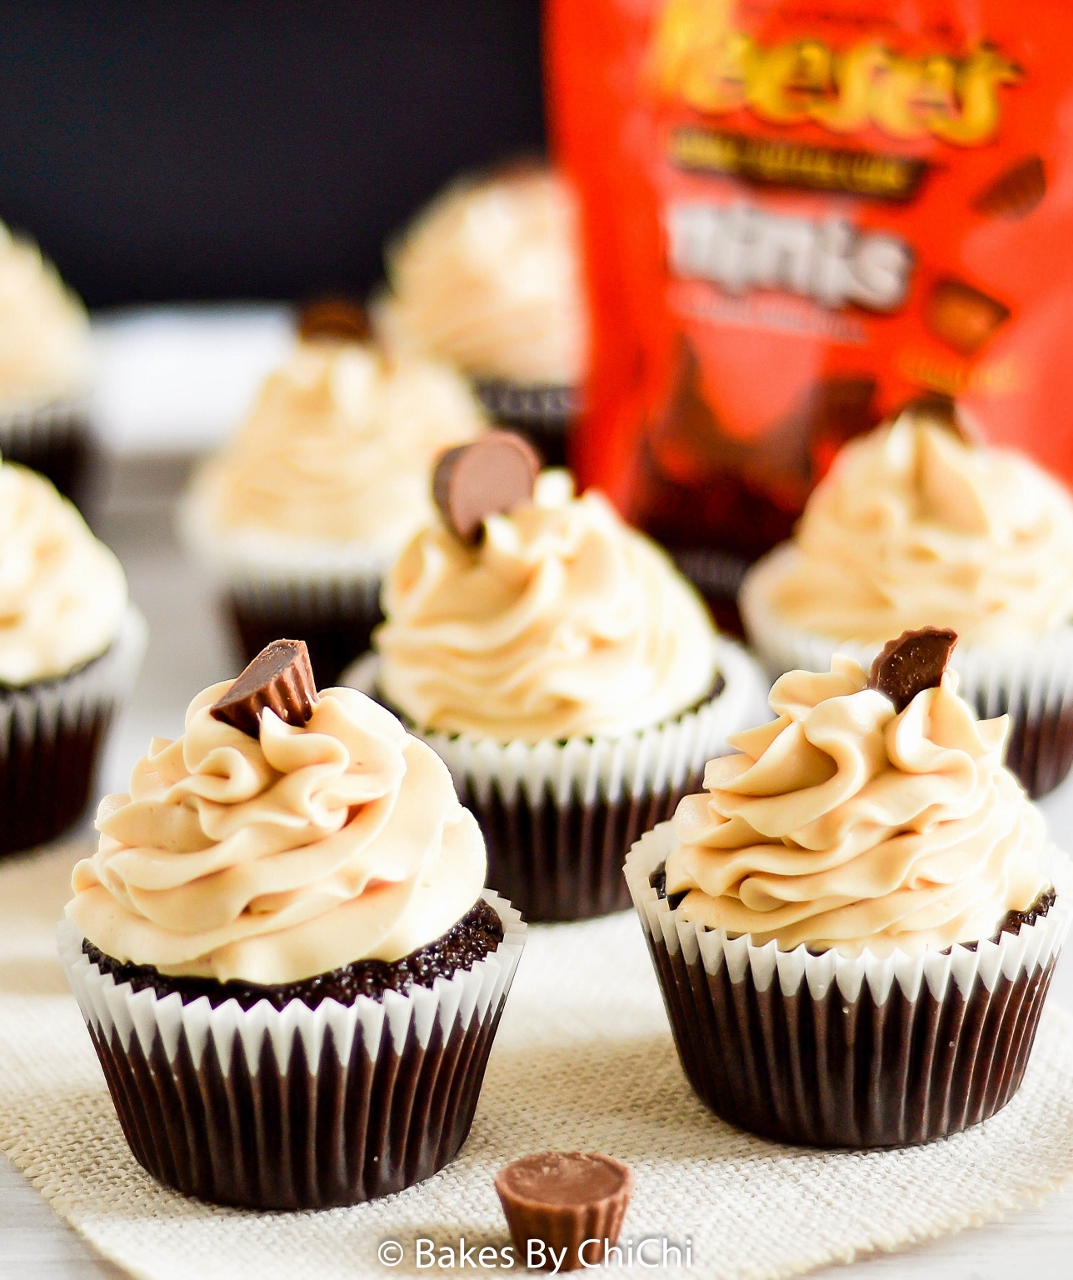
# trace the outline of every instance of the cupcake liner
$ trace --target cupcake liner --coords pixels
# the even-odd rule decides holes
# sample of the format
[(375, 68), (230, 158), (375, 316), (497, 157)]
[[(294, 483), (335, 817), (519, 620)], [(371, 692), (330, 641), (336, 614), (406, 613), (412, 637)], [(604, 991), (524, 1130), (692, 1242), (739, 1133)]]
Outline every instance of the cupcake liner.
[[(696, 708), (646, 730), (615, 738), (606, 737), (502, 743), (469, 735), (450, 735), (413, 730), (449, 765), (461, 802), (477, 816), (488, 848), (489, 879), (501, 886), (530, 921), (577, 920), (627, 908), (631, 901), (620, 870), (627, 850), (644, 830), (672, 815), (682, 796), (700, 789), (706, 761), (729, 750), (728, 735), (770, 717), (765, 700), (766, 684), (752, 659), (735, 643), (720, 637), (718, 667), (725, 683), (718, 696)], [(368, 693), (376, 692), (376, 660), (370, 658), (348, 669), (342, 680)]]
[(504, 922), (504, 940), (494, 953), (428, 988), (415, 986), (408, 996), (386, 990), (382, 1003), (362, 995), (349, 1007), (327, 998), (315, 1010), (295, 999), (278, 1011), (264, 1000), (245, 1012), (233, 999), (213, 1008), (205, 996), (184, 1005), (177, 991), (164, 996), (118, 983), (84, 956), (80, 932), (67, 920), (57, 928), (60, 954), (102, 1065), (123, 1131), (138, 1162), (161, 1182), (207, 1201), (265, 1209), (307, 1209), (349, 1204), (387, 1195), (430, 1177), (454, 1158), (468, 1135), (492, 1042), (525, 940), (525, 925), (511, 904), (487, 889), (483, 895)]
[(71, 499), (81, 511), (85, 510), (92, 458), (92, 449), (88, 405), (83, 398), (53, 401), (38, 407), (0, 410), (0, 454), (5, 460), (27, 466), (46, 476), (63, 495)]
[[(1073, 764), (1073, 626), (1067, 626), (1019, 646), (987, 648), (957, 644), (950, 664), (959, 674), (959, 691), (981, 718), (1011, 715), (1006, 761), (1033, 800), (1043, 796), (1064, 780)], [(773, 582), (785, 571), (787, 562), (797, 552), (791, 545), (775, 551), (751, 571), (744, 582), (739, 602), (749, 640), (772, 678), (792, 669), (828, 671), (833, 654), (844, 654), (868, 669), (883, 644), (844, 642), (789, 626), (778, 618), (768, 603)]]
[(26, 849), (55, 838), (78, 819), (86, 808), (98, 756), (110, 723), (134, 683), (147, 642), (147, 626), (140, 612), (131, 604), (128, 608), (117, 639), (104, 654), (67, 676), (38, 682), (23, 688), (0, 688), (0, 804), (4, 816), (0, 826), (0, 854)]
[(188, 498), (180, 511), (179, 530), (183, 543), (213, 579), (231, 619), (245, 662), (251, 661), (267, 643), (283, 637), (306, 641), (318, 687), (333, 686), (346, 665), (369, 648), (371, 633), (383, 618), (379, 601), (382, 575), (390, 560), (382, 553), (354, 544), (307, 541), (259, 531), (214, 534), (206, 500), (198, 497)]
[(581, 392), (576, 388), (566, 386), (517, 384), (501, 380), (484, 380), (478, 382), (475, 389), (486, 411), (500, 425), (519, 430), (530, 437), (549, 466), (567, 466), (567, 443), (570, 425), (582, 410)]
[(738, 1126), (776, 1140), (820, 1146), (863, 1148), (912, 1145), (942, 1137), (983, 1121), (1006, 1105), (1020, 1086), (1055, 963), (1073, 913), (1068, 859), (1053, 850), (1046, 867), (1058, 894), (1047, 915), (991, 940), (921, 953), (845, 957), (832, 950), (815, 955), (802, 945), (789, 952), (686, 921), (648, 883), (676, 843), (670, 822), (651, 830), (630, 850), (625, 874), (654, 962), (683, 1069), (696, 1093), (717, 1115)]

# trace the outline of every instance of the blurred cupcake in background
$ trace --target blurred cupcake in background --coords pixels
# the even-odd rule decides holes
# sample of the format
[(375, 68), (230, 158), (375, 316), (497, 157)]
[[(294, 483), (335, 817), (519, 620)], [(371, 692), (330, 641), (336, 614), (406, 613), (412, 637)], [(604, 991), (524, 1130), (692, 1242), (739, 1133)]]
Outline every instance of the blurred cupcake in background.
[(96, 765), (108, 726), (134, 681), (147, 639), (144, 619), (129, 602), (125, 574), (113, 553), (94, 537), (73, 505), (60, 496), (49, 481), (27, 468), (5, 462), (0, 467), (0, 716), (0, 854), (30, 848), (56, 837), (76, 821), (86, 807)]
[(89, 319), (79, 298), (64, 285), (53, 265), (43, 257), (35, 243), (13, 234), (0, 221), (0, 451), (6, 459), (30, 466), (47, 476), (63, 494), (80, 503), (84, 501), (89, 457), (88, 401), (93, 366)]
[(488, 411), (503, 425), (519, 428), (530, 436), (550, 465), (565, 463), (567, 428), (578, 407), (587, 368), (590, 326), (583, 288), (577, 208), (571, 191), (558, 175), (540, 166), (519, 164), (487, 178), (460, 180), (441, 193), (388, 248), (385, 261), (389, 292), (374, 305), (375, 322), (391, 346), (426, 351), (454, 363), (473, 380)]
[(1008, 763), (1033, 798), (1045, 794), (1065, 778), (1073, 761), (1073, 502), (1064, 486), (1021, 452), (986, 446), (949, 402), (925, 401), (908, 406), (896, 419), (847, 444), (808, 501), (794, 538), (767, 554), (747, 574), (739, 600), (747, 635), (773, 677), (792, 669), (826, 671), (836, 650), (867, 666), (887, 638), (906, 629), (930, 625), (953, 628), (961, 638), (953, 660), (961, 678), (961, 692), (981, 717), (1011, 715)]
[(448, 446), (475, 439), (487, 428), (486, 416), (464, 380), (447, 365), (417, 355), (390, 354), (362, 337), (362, 312), (335, 303), (308, 309), (293, 356), (267, 379), (249, 416), (226, 447), (199, 470), (180, 515), (185, 542), (220, 583), (248, 661), (271, 640), (284, 636), (306, 640), (319, 684), (332, 684), (346, 663), (367, 649), (370, 633), (380, 618), (379, 597), (382, 573), (411, 535), (432, 517), (427, 474), (434, 458)]
[[(450, 458), (437, 467), (437, 497), (445, 510), (415, 536), (384, 579), (385, 622), (373, 638), (380, 662), (370, 658), (343, 678), (380, 695), (447, 762), (462, 800), (480, 821), (488, 849), (490, 878), (530, 920), (568, 920), (598, 915), (630, 905), (621, 865), (630, 845), (646, 827), (672, 814), (681, 796), (699, 785), (705, 761), (763, 706), (763, 683), (750, 658), (715, 632), (702, 599), (655, 544), (623, 523), (608, 501), (595, 490), (576, 497), (570, 473), (556, 468), (519, 477), (509, 453), (529, 447), (504, 431), (456, 453), (454, 474), (444, 479)], [(523, 481), (511, 490), (505, 479), (512, 473)]]

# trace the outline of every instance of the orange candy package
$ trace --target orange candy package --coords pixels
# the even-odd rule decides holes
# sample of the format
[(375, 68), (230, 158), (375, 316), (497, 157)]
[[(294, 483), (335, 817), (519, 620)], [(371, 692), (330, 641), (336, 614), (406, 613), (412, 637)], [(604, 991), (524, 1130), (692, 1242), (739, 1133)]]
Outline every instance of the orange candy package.
[(630, 518), (664, 541), (709, 594), (732, 593), (742, 566), (790, 533), (806, 497), (841, 445), (913, 397), (955, 398), (972, 411), (988, 440), (1023, 447), (1068, 481), (1073, 475), (1073, 160), (1073, 6), (1054, 0), (729, 0), (549, 0), (547, 38), (553, 131), (560, 160), (579, 188), (594, 316), (593, 369), (574, 458), (583, 481), (606, 488)]

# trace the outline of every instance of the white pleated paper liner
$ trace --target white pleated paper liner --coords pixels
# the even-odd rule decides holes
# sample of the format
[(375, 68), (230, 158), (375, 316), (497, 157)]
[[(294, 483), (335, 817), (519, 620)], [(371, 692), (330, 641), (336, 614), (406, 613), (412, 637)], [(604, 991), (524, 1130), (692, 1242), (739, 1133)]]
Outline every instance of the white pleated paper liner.
[(0, 455), (5, 460), (27, 466), (46, 476), (60, 492), (83, 508), (85, 503), (92, 449), (88, 398), (83, 396), (49, 400), (43, 404), (13, 408), (0, 407)]
[[(645, 829), (672, 815), (682, 795), (699, 790), (707, 760), (729, 751), (729, 735), (772, 718), (766, 703), (767, 682), (751, 657), (736, 643), (720, 636), (718, 667), (725, 683), (718, 696), (689, 711), (646, 729), (616, 738), (602, 737), (501, 743), (486, 737), (425, 732), (412, 728), (448, 765), (462, 802), (477, 815), (488, 847), (489, 879), (502, 887), (530, 921), (581, 919), (627, 908), (631, 902), (620, 872), (627, 849)], [(372, 654), (344, 671), (343, 682), (375, 696), (378, 659)]]
[(1057, 896), (1046, 915), (992, 940), (909, 954), (844, 956), (833, 950), (815, 954), (802, 945), (789, 952), (686, 921), (649, 882), (676, 843), (671, 823), (664, 823), (642, 836), (626, 858), (626, 878), (654, 961), (682, 1065), (695, 1091), (722, 1119), (776, 1140), (823, 1146), (900, 1146), (933, 1140), (981, 1122), (1005, 1106), (1021, 1083), (1055, 962), (1073, 919), (1073, 892), (1068, 858), (1054, 850), (1047, 855), (1046, 867)]
[(138, 608), (129, 604), (116, 640), (104, 654), (64, 677), (40, 681), (22, 688), (0, 688), (0, 854), (30, 848), (56, 837), (80, 816), (86, 807), (96, 765), (109, 725), (132, 689), (145, 651), (149, 629)]
[(381, 580), (391, 560), (384, 551), (361, 544), (296, 538), (261, 530), (215, 531), (205, 502), (194, 493), (181, 507), (179, 525), (182, 542), (211, 578), (230, 609), (245, 660), (250, 661), (267, 643), (280, 638), (304, 639), (308, 645), (318, 686), (330, 688), (346, 665), (369, 648), (370, 635), (383, 616), (380, 607)]
[[(959, 691), (981, 718), (1011, 715), (1006, 762), (1033, 799), (1052, 791), (1067, 775), (1073, 762), (1073, 626), (1066, 626), (1023, 645), (998, 648), (973, 647), (959, 642), (950, 662), (959, 675)], [(793, 544), (783, 544), (748, 572), (738, 601), (749, 640), (772, 680), (789, 670), (828, 671), (835, 652), (851, 657), (867, 670), (883, 645), (880, 641), (868, 644), (845, 642), (792, 627), (779, 618), (769, 603), (774, 585), (799, 554)]]
[(264, 1000), (244, 1011), (234, 999), (212, 1008), (205, 996), (185, 1004), (177, 991), (162, 998), (150, 987), (137, 992), (88, 961), (79, 931), (66, 920), (57, 928), (60, 955), (99, 1056), (122, 1128), (136, 1159), (161, 1182), (205, 1200), (265, 1209), (317, 1208), (358, 1202), (389, 1194), (431, 1176), (454, 1158), (468, 1135), (496, 1028), (525, 942), (526, 926), (509, 902), (487, 889), (483, 896), (503, 921), (504, 939), (493, 953), (427, 988), (415, 984), (408, 995), (386, 990), (380, 1002), (361, 994), (349, 1007), (327, 998), (314, 1010), (297, 998), (278, 1010)]

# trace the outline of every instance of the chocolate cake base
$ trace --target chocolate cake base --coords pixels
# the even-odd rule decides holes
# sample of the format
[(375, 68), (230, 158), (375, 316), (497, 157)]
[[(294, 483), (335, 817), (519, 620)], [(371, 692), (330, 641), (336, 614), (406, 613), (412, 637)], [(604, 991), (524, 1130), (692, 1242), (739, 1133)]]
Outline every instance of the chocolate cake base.
[(343, 593), (319, 599), (314, 605), (307, 599), (289, 598), (285, 590), (269, 599), (255, 599), (235, 593), (228, 595), (227, 604), (245, 662), (252, 661), (266, 645), (282, 637), (306, 641), (317, 685), (321, 689), (334, 686), (345, 667), (369, 648), (372, 631), (384, 619), (374, 591), (368, 601)]
[(7, 733), (0, 736), (0, 855), (28, 849), (58, 837), (78, 820), (87, 807), (97, 757), (115, 710), (112, 702), (96, 702), (75, 717), (64, 716), (47, 716), (41, 708), (28, 717), (13, 707), (16, 696), (22, 705), (35, 689), (47, 689), (49, 681), (15, 690), (0, 689), (0, 717), (7, 722)]
[(1049, 793), (1065, 779), (1073, 765), (1073, 706), (1064, 699), (1052, 705), (1029, 711), (1024, 697), (996, 710), (985, 696), (972, 699), (978, 715), (985, 718), (1008, 712), (1011, 720), (1005, 764), (1018, 778), (1030, 798), (1037, 799)]
[(53, 483), (59, 492), (73, 501), (82, 513), (86, 513), (93, 458), (88, 422), (84, 413), (51, 411), (42, 415), (40, 426), (35, 421), (28, 426), (17, 425), (10, 428), (0, 421), (0, 451), (5, 461), (21, 464), (42, 474)]
[(283, 1069), (264, 1031), (256, 1070), (250, 1070), (237, 1030), (226, 1069), (211, 1036), (197, 1065), (184, 1031), (170, 1059), (158, 1034), (146, 1052), (137, 1034), (124, 1049), (117, 1030), (106, 1041), (91, 1025), (90, 1032), (124, 1133), (138, 1162), (159, 1181), (184, 1193), (217, 1203), (263, 1209), (296, 1210), (346, 1205), (387, 1195), (430, 1177), (455, 1157), (468, 1135), (502, 1006), (464, 1026), (457, 1014), (447, 1032), (436, 1018), (427, 1046), (421, 1047), (412, 1025), (399, 1051), (385, 1029), (378, 1045), (365, 1044), (359, 1022), (352, 1042), (336, 1046), (329, 1031), (313, 1070), (301, 1036), (295, 1035)]
[(396, 961), (361, 960), (298, 982), (268, 986), (238, 981), (220, 982), (210, 978), (165, 975), (154, 967), (121, 962), (106, 954), (85, 938), (81, 948), (92, 964), (112, 975), (117, 984), (129, 983), (135, 992), (152, 988), (160, 999), (176, 991), (184, 1004), (205, 997), (214, 1008), (234, 999), (245, 1011), (264, 1000), (278, 1010), (296, 998), (314, 1010), (327, 998), (349, 1006), (360, 994), (382, 1002), (386, 990), (406, 994), (416, 985), (432, 988), (437, 977), (450, 978), (458, 969), (467, 968), (497, 949), (504, 936), (503, 924), (492, 906), (481, 898), (444, 936)]
[(992, 992), (978, 981), (966, 997), (953, 981), (938, 1001), (923, 982), (915, 1000), (908, 1000), (895, 980), (883, 1004), (877, 1004), (866, 981), (855, 1001), (847, 1001), (835, 982), (822, 999), (813, 998), (804, 980), (794, 995), (784, 995), (777, 977), (761, 992), (747, 969), (741, 981), (732, 982), (725, 962), (714, 975), (707, 972), (700, 956), (688, 964), (680, 948), (672, 955), (663, 936), (654, 939), (645, 929), (680, 1059), (693, 1090), (714, 1112), (729, 1123), (778, 1141), (824, 1147), (871, 1148), (920, 1144), (963, 1130), (992, 1116), (1009, 1102), (1021, 1084), (1056, 959), (1012, 981), (1000, 975)]
[(537, 448), (547, 466), (560, 467), (568, 465), (568, 445), (570, 426), (579, 411), (579, 398), (576, 389), (562, 386), (525, 386), (502, 381), (488, 380), (477, 384), (477, 393), (488, 413), (498, 425), (517, 431), (528, 437)]
[(678, 787), (638, 796), (624, 795), (612, 802), (599, 797), (587, 803), (572, 793), (564, 806), (547, 788), (534, 806), (521, 786), (508, 802), (494, 783), (483, 801), (470, 778), (458, 786), (460, 800), (475, 814), (485, 838), (488, 857), (488, 880), (507, 896), (529, 922), (567, 921), (589, 918), (628, 908), (632, 902), (622, 869), (627, 852), (644, 831), (673, 816), (681, 797), (701, 790), (704, 769), (690, 773)]

